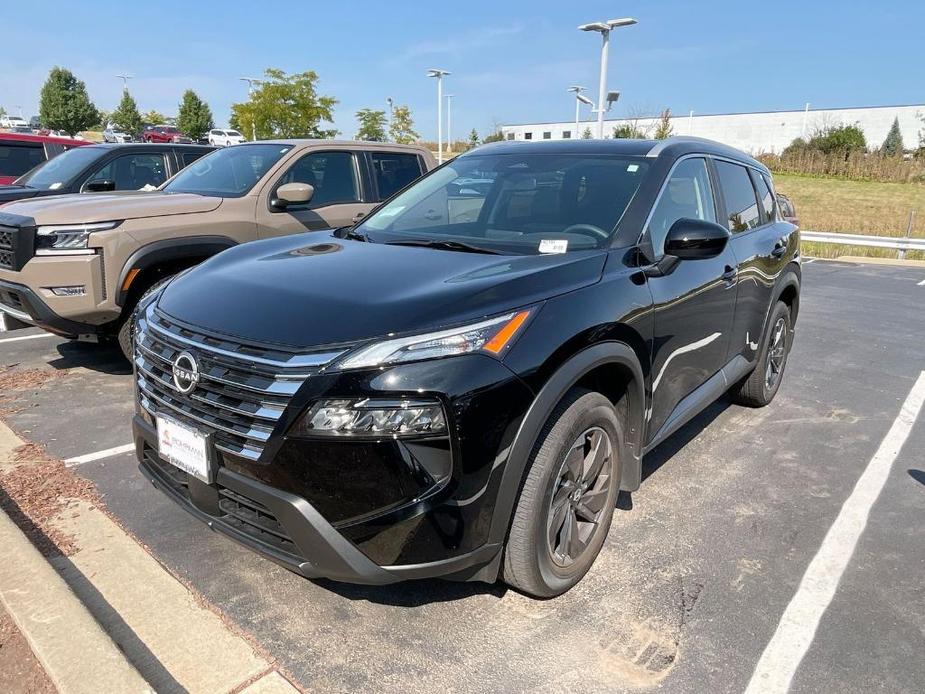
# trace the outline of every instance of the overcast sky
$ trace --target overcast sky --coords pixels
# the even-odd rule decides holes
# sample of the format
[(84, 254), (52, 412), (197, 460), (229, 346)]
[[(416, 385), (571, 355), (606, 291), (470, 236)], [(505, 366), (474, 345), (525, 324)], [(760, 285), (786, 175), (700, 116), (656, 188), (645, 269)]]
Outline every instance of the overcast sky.
[(26, 118), (37, 113), (39, 90), (52, 65), (66, 66), (84, 80), (96, 105), (110, 111), (117, 103), (122, 85), (116, 73), (134, 74), (129, 86), (142, 111), (153, 108), (172, 116), (183, 90), (191, 87), (210, 103), (219, 126), (227, 120), (231, 103), (246, 98), (246, 86), (236, 78), (260, 75), (266, 66), (293, 72), (312, 69), (320, 75), (319, 92), (339, 98), (334, 124), (348, 137), (355, 131), (354, 113), (361, 107), (386, 108), (386, 97), (411, 105), (420, 134), (436, 138), (436, 85), (424, 75), (430, 66), (451, 70), (445, 90), (453, 95), (453, 135), (460, 140), (474, 126), (484, 135), (493, 124), (568, 119), (574, 116), (574, 101), (565, 88), (576, 83), (597, 90), (600, 37), (576, 30), (579, 23), (633, 15), (640, 24), (615, 31), (611, 45), (609, 87), (624, 94), (612, 115), (651, 113), (668, 106), (677, 114), (800, 109), (807, 101), (818, 107), (925, 103), (925, 3), (921, 0), (760, 2), (729, 1), (523, 2), (305, 2), (158, 2), (139, 4), (98, 0), (92, 3), (7, 3), (2, 12), (3, 61), (0, 70), (0, 104), (13, 114), (20, 105)]

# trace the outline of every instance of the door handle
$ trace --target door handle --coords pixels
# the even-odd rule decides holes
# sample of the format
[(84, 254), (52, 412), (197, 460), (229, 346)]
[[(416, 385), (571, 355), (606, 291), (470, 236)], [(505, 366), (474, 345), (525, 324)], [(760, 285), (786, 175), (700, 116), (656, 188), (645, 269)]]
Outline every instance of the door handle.
[(723, 273), (722, 278), (725, 282), (730, 283), (734, 282), (738, 274), (738, 269), (735, 267), (727, 265), (725, 268), (725, 272)]
[(354, 223), (356, 223), (366, 216), (366, 212), (359, 212), (353, 216), (352, 221)]

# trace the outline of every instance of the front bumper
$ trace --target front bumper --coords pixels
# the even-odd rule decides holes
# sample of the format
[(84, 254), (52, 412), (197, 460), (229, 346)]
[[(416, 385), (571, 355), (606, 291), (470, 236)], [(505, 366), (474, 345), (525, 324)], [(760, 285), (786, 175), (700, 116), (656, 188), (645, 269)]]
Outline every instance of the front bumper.
[(214, 484), (208, 485), (162, 461), (157, 453), (157, 436), (153, 427), (136, 414), (133, 421), (134, 440), (141, 471), (157, 487), (187, 511), (210, 527), (292, 571), (308, 578), (325, 578), (358, 584), (384, 585), (403, 580), (440, 576), (464, 579), (495, 579), (501, 546), (487, 543), (474, 551), (439, 561), (396, 566), (379, 566), (343, 535), (304, 499), (223, 467), (218, 468)]
[(60, 316), (34, 291), (29, 286), (0, 279), (0, 312), (8, 315), (17, 321), (42, 328), (50, 332), (67, 337), (73, 338), (80, 335), (95, 334), (100, 330), (97, 326), (76, 321)]

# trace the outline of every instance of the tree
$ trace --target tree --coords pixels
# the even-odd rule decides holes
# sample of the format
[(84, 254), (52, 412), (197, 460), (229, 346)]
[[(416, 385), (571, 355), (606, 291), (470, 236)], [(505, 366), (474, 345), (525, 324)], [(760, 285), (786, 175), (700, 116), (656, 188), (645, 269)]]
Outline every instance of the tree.
[(390, 132), (391, 139), (395, 142), (401, 144), (409, 144), (419, 139), (419, 134), (413, 129), (414, 125), (411, 109), (406, 105), (395, 105), (393, 111), (392, 122)]
[(885, 139), (881, 148), (881, 153), (883, 156), (890, 157), (902, 155), (903, 151), (903, 139), (899, 124), (898, 117), (896, 117)]
[(586, 127), (582, 134), (582, 139), (592, 139), (593, 135), (590, 127)]
[(41, 91), (39, 112), (41, 121), (45, 127), (55, 130), (61, 130), (72, 136), (99, 122), (99, 114), (94, 104), (90, 101), (84, 82), (79, 80), (69, 70), (55, 66), (51, 71)]
[(7, 113), (5, 109), (1, 106), (0, 107), (0, 117), (2, 117), (6, 115)]
[(187, 89), (184, 93), (178, 110), (177, 123), (178, 129), (196, 142), (214, 127), (214, 123), (212, 113), (207, 103), (201, 100), (193, 90)]
[(387, 120), (385, 111), (381, 110), (374, 110), (367, 108), (359, 110), (355, 115), (359, 123), (359, 127), (356, 137), (358, 140), (369, 141), (385, 141)]
[(645, 135), (637, 126), (635, 123), (625, 123), (613, 128), (613, 139), (644, 139)]
[(670, 138), (673, 132), (673, 129), (670, 121), (671, 117), (670, 109), (666, 109), (661, 113), (659, 121), (654, 134), (654, 138), (660, 140)]
[(168, 119), (165, 115), (153, 109), (152, 109), (142, 115), (143, 122), (147, 124), (157, 125), (166, 123)]
[(841, 153), (846, 157), (853, 152), (866, 150), (866, 139), (862, 130), (856, 125), (842, 125), (838, 126), (830, 126), (816, 131), (807, 143), (807, 149), (816, 150), (826, 154)]
[(496, 142), (504, 141), (505, 137), (503, 133), (500, 128), (496, 128), (493, 132), (486, 136), (482, 141), (485, 144)]
[(338, 102), (334, 97), (318, 95), (316, 88), (318, 76), (313, 70), (287, 75), (284, 71), (273, 68), (266, 68), (265, 77), (252, 92), (247, 102), (232, 104), (231, 126), (243, 132), (250, 133), (255, 131), (258, 139), (303, 137), (323, 139), (333, 137), (339, 132), (335, 129), (321, 129), (321, 121), (333, 122), (333, 108)]
[(143, 126), (143, 122), (135, 101), (127, 89), (123, 90), (122, 98), (117, 109), (110, 114), (110, 120), (119, 130), (127, 134), (134, 136), (141, 132)]
[(478, 146), (480, 142), (479, 137), (477, 130), (473, 128), (470, 133), (468, 140), (468, 148), (472, 149)]

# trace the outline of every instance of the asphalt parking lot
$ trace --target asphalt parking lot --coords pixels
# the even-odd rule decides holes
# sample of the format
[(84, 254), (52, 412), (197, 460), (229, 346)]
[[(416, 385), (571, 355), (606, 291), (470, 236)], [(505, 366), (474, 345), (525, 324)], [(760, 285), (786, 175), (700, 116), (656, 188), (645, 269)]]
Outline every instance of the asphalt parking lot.
[[(745, 690), (804, 577), (863, 473), (874, 464), (925, 364), (925, 269), (817, 261), (805, 265), (801, 312), (785, 381), (773, 405), (758, 411), (718, 402), (647, 457), (641, 490), (621, 496), (605, 549), (585, 580), (561, 598), (538, 602), (503, 587), (430, 581), (374, 588), (304, 580), (215, 534), (180, 510), (143, 479), (129, 450), (132, 403), (131, 371), (113, 349), (64, 341), (32, 330), (0, 334), (0, 367), (36, 371), (35, 387), (0, 401), (1, 416), (24, 437), (41, 444), (96, 484), (109, 510), (163, 563), (256, 640), (308, 691), (634, 691), (651, 688), (683, 692), (740, 692)], [(921, 529), (925, 497), (925, 415), (914, 422), (871, 508), (869, 519), (815, 632), (807, 634), (807, 647), (792, 682), (791, 692), (921, 691), (925, 676), (925, 534)]]

